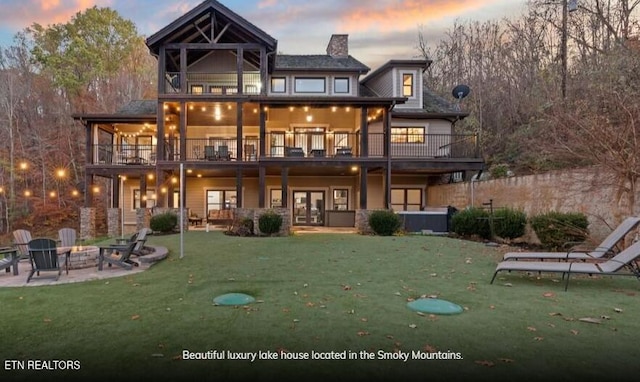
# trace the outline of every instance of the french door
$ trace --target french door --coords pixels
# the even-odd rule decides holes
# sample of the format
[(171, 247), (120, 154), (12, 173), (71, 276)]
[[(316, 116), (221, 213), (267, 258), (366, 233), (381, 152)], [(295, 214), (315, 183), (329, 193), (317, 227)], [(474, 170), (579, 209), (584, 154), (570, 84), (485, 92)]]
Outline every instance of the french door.
[(293, 196), (293, 225), (324, 225), (325, 201), (325, 195), (323, 191), (294, 191)]

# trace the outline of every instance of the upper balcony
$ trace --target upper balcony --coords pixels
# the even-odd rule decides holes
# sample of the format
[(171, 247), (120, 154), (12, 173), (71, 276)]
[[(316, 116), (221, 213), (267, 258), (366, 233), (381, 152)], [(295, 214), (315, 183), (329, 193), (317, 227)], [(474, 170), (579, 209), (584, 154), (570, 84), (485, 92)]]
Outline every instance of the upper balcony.
[(166, 72), (165, 94), (218, 95), (222, 96), (249, 95), (260, 95), (262, 88), (261, 78), (259, 72), (244, 72), (241, 77), (236, 73), (229, 72), (189, 73), (186, 74), (186, 89), (181, 89), (181, 77), (179, 72)]
[[(456, 159), (479, 159), (477, 135), (422, 134), (402, 137), (402, 141), (393, 137), (387, 149), (385, 143), (385, 135), (381, 133), (372, 133), (367, 136), (366, 153), (362, 152), (361, 133), (344, 133), (330, 132), (312, 133), (270, 132), (265, 135), (264, 152), (260, 152), (261, 143), (259, 137), (245, 137), (240, 140), (243, 149), (238, 151), (238, 139), (234, 137), (189, 138), (184, 141), (185, 152), (181, 156), (179, 140), (165, 141), (164, 156), (160, 161), (165, 162), (238, 162), (255, 163), (261, 160), (270, 160), (278, 158), (292, 158), (295, 162), (311, 163), (333, 158), (341, 160), (358, 160), (364, 158), (387, 158), (386, 151), (389, 150), (391, 160), (422, 160), (426, 161)], [(131, 165), (154, 166), (159, 160), (156, 155), (157, 145), (143, 144), (109, 145), (101, 144), (93, 146), (92, 165)]]

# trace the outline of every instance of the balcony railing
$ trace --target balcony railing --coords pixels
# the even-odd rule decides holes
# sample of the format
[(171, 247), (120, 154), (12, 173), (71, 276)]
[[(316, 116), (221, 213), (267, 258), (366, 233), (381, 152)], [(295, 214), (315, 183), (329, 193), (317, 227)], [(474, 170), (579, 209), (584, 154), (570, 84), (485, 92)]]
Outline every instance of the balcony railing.
[(240, 94), (259, 95), (262, 87), (261, 80), (259, 72), (245, 72), (242, 76), (243, 88), (239, 90), (238, 83), (238, 74), (225, 72), (213, 73), (187, 73), (187, 87), (186, 91), (182, 91), (180, 78), (181, 80), (180, 72), (166, 72), (165, 94), (176, 93), (196, 94), (209, 95), (231, 95)]
[[(260, 139), (251, 137), (242, 139), (242, 150), (238, 150), (238, 140), (234, 137), (224, 137), (192, 138), (186, 139), (186, 150), (183, 157), (186, 162), (203, 161), (232, 161), (255, 162), (262, 158), (301, 158), (305, 160), (312, 160), (318, 158), (336, 158), (340, 159), (361, 157), (380, 158), (385, 157), (385, 138), (383, 133), (369, 133), (367, 144), (367, 156), (361, 153), (361, 135), (356, 133), (322, 132), (291, 133), (287, 132), (272, 132), (266, 134), (265, 153), (260, 154)], [(422, 134), (414, 135), (392, 136), (390, 147), (390, 158), (396, 159), (479, 158), (478, 143), (475, 135)], [(155, 145), (108, 145), (102, 144), (94, 146), (93, 164), (126, 165), (155, 165), (157, 149)], [(171, 144), (165, 144), (163, 161), (180, 161), (182, 157), (178, 140)]]

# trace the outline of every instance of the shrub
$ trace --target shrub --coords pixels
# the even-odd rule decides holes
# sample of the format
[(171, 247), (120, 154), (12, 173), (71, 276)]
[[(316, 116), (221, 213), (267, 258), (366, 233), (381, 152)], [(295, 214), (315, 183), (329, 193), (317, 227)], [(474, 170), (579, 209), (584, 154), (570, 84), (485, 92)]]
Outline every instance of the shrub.
[(166, 233), (174, 230), (178, 223), (178, 216), (171, 212), (167, 212), (152, 216), (150, 220), (150, 228), (154, 231)]
[(512, 239), (524, 236), (527, 219), (526, 214), (522, 211), (509, 208), (503, 208), (498, 210), (494, 211), (494, 232), (496, 236), (507, 239)]
[(471, 236), (476, 235), (487, 240), (491, 238), (491, 232), (488, 220), (489, 214), (486, 210), (479, 208), (472, 207), (456, 212), (451, 219), (451, 228), (453, 232), (461, 236)]
[(260, 232), (267, 235), (271, 235), (279, 232), (282, 226), (283, 221), (282, 216), (272, 211), (268, 211), (259, 217), (258, 222)]
[(588, 219), (583, 213), (570, 213), (550, 212), (532, 217), (530, 222), (533, 229), (544, 247), (551, 250), (557, 250), (564, 247), (567, 243), (584, 241), (588, 235)]
[(376, 235), (385, 236), (390, 236), (397, 232), (400, 228), (402, 226), (402, 222), (399, 216), (390, 210), (379, 210), (371, 213), (369, 217), (368, 222), (371, 228)]

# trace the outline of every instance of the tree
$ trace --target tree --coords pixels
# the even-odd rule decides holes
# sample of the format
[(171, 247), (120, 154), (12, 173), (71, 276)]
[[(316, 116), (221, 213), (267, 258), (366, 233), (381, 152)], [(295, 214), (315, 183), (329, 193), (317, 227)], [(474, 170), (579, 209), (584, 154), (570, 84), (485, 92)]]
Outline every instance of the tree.
[[(76, 112), (104, 111), (103, 94), (113, 94), (113, 79), (123, 68), (123, 63), (131, 62), (131, 55), (141, 43), (141, 38), (137, 33), (135, 25), (131, 21), (123, 19), (116, 11), (106, 8), (94, 7), (82, 12), (78, 12), (67, 24), (56, 24), (46, 28), (36, 23), (26, 30), (31, 37), (34, 44), (32, 52), (36, 61), (41, 65), (44, 72), (50, 76), (54, 84), (65, 92)], [(116, 105), (108, 105), (112, 110)]]

